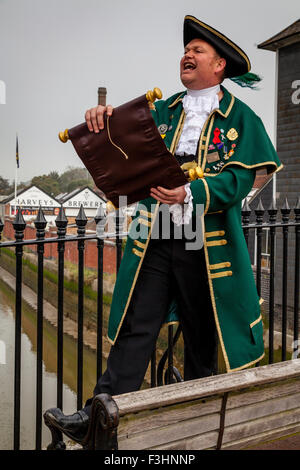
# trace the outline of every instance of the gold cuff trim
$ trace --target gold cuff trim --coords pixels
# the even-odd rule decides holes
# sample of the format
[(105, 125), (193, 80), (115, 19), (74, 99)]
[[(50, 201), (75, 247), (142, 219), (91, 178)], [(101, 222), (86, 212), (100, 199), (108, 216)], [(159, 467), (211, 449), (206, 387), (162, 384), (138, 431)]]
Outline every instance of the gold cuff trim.
[(149, 227), (151, 227), (151, 222), (148, 221), (142, 218), (139, 218), (138, 221), (139, 223)]
[(228, 243), (226, 239), (220, 239), (222, 240), (210, 241), (205, 244), (209, 247), (216, 246), (226, 245)]
[(223, 236), (225, 235), (225, 231), (223, 230), (219, 231), (217, 231), (209, 232), (205, 233), (205, 237), (207, 238), (210, 237)]
[(146, 245), (146, 244), (141, 242), (137, 240), (134, 240), (134, 245), (135, 245), (142, 249), (145, 249)]
[(140, 212), (140, 215), (150, 218), (154, 217), (153, 216), (153, 215), (152, 213), (141, 209), (139, 212)]
[(143, 252), (141, 252), (138, 250), (134, 248), (132, 249), (132, 253), (140, 257), (144, 256), (143, 255)]
[(211, 274), (211, 277), (212, 279), (224, 277), (232, 276), (232, 271), (226, 271), (222, 272)]
[(264, 299), (262, 298), (260, 298), (259, 303), (260, 306), (264, 301)]
[(250, 324), (250, 328), (254, 328), (252, 327), (254, 326), (262, 320), (262, 315), (260, 315), (255, 321)]
[(224, 263), (219, 263), (211, 265), (209, 265), (209, 267), (212, 271), (213, 270), (219, 269), (227, 267), (231, 267), (231, 262), (222, 262)]
[(223, 213), (223, 210), (219, 211), (213, 212), (208, 212), (207, 215), (210, 215)]

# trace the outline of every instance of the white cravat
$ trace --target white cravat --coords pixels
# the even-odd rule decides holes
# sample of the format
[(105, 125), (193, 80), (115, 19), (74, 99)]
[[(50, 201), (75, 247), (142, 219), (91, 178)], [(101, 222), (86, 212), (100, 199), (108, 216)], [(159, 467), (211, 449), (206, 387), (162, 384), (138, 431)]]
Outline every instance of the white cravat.
[(218, 94), (220, 90), (220, 85), (216, 85), (216, 86), (200, 90), (187, 90), (187, 93), (184, 97), (182, 102), (186, 117), (185, 120), (181, 136), (175, 153), (179, 155), (190, 154), (195, 155), (199, 139), (203, 126), (209, 115), (213, 110), (219, 108), (219, 103)]
[[(179, 155), (196, 155), (198, 142), (203, 126), (209, 115), (213, 110), (219, 108), (219, 101), (218, 94), (220, 91), (220, 85), (216, 85), (216, 86), (200, 90), (192, 90), (188, 89), (186, 94), (183, 99), (183, 106), (186, 116), (183, 128), (178, 145), (175, 153)], [(178, 225), (189, 223), (193, 209), (193, 197), (190, 188), (190, 182), (185, 185), (186, 196), (184, 200), (184, 207), (180, 204), (174, 204), (169, 206), (170, 213), (172, 214), (172, 219), (175, 224)]]

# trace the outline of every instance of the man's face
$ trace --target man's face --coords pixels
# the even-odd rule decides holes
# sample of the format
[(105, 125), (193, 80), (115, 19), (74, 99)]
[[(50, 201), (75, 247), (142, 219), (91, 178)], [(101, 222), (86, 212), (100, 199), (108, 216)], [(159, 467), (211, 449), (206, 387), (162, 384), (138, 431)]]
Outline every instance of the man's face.
[(215, 49), (210, 44), (203, 40), (199, 39), (194, 39), (186, 45), (184, 55), (180, 62), (180, 77), (183, 84), (186, 88), (193, 89), (202, 89), (214, 86), (221, 82), (220, 75), (225, 67), (226, 63), (225, 59), (219, 57)]

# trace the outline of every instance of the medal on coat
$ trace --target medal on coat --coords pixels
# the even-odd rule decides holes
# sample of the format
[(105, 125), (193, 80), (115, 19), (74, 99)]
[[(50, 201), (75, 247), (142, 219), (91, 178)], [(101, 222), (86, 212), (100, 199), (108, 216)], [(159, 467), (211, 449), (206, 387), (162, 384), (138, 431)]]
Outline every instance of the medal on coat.
[(168, 125), (166, 124), (161, 124), (158, 126), (158, 130), (160, 134), (164, 134), (166, 133), (168, 129)]
[(231, 141), (233, 141), (237, 139), (238, 137), (238, 131), (237, 133), (236, 129), (232, 128), (228, 131), (227, 136), (227, 138)]

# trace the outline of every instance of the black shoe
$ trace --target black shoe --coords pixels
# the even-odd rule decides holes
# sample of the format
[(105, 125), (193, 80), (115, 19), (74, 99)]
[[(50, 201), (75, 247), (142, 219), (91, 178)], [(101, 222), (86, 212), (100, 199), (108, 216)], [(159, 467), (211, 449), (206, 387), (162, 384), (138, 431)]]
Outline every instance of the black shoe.
[(47, 410), (44, 414), (44, 419), (46, 424), (54, 427), (58, 429), (72, 439), (77, 442), (79, 442), (83, 440), (87, 433), (89, 425), (89, 416), (82, 410), (68, 416), (63, 414), (63, 412), (58, 408), (54, 408)]

